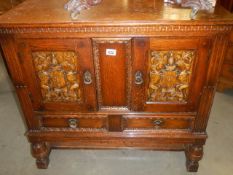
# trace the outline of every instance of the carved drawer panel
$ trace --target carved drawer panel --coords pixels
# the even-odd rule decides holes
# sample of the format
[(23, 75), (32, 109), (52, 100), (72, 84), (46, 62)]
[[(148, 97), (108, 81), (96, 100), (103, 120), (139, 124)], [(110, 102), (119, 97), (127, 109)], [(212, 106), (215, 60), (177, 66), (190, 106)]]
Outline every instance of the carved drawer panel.
[(90, 115), (74, 116), (70, 116), (66, 115), (68, 116), (45, 116), (41, 118), (41, 127), (47, 130), (51, 129), (52, 130), (70, 130), (74, 129), (79, 130), (105, 130), (107, 127), (107, 116), (103, 115)]
[(224, 64), (222, 67), (222, 72), (221, 73), (223, 77), (233, 81), (233, 63), (232, 65), (230, 64)]
[(194, 120), (194, 118), (190, 116), (146, 116), (135, 116), (129, 115), (131, 116), (125, 116), (124, 119), (124, 129), (127, 130), (148, 130), (167, 129), (171, 129), (188, 130), (192, 129)]

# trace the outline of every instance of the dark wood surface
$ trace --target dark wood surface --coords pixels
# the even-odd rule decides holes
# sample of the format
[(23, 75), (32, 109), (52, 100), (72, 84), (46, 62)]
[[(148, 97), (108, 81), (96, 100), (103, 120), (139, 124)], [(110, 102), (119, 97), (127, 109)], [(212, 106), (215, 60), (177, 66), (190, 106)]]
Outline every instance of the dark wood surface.
[(1, 15), (14, 7), (20, 3), (21, 3), (25, 0), (1, 0), (0, 3), (0, 15)]
[[(36, 40), (18, 40), (18, 47), (20, 51), (18, 55), (20, 60), (19, 60), (22, 66), (22, 70), (28, 83), (27, 85), (30, 90), (33, 101), (34, 110), (55, 110), (55, 112), (58, 108), (61, 110), (67, 110), (90, 111), (94, 111), (96, 108), (95, 81), (88, 85), (84, 84), (84, 75), (85, 71), (89, 71), (93, 79), (94, 71), (94, 67), (91, 56), (91, 42), (89, 39), (71, 40), (67, 40), (61, 39), (55, 40), (40, 39)], [(52, 51), (58, 51), (63, 52), (68, 51), (72, 51), (77, 54), (77, 65), (76, 70), (77, 68), (78, 83), (80, 87), (81, 99), (76, 103), (75, 101), (68, 103), (65, 101), (59, 101), (59, 103), (54, 104), (49, 101), (43, 102), (42, 95), (39, 93), (40, 89), (40, 83), (36, 74), (35, 75), (36, 70), (31, 53), (39, 52), (48, 50), (48, 48), (53, 48)], [(65, 60), (62, 64), (68, 67), (69, 63), (67, 64)]]
[[(125, 97), (126, 95), (126, 81), (122, 80), (122, 77), (127, 77), (127, 71), (126, 58), (125, 57), (126, 53), (125, 44), (109, 43), (102, 43), (104, 44), (99, 44), (99, 57), (100, 71), (100, 75), (102, 98), (102, 106), (127, 106), (127, 101)], [(117, 51), (116, 56), (112, 56), (106, 55), (106, 49), (108, 49), (109, 48)]]
[[(0, 18), (2, 24), (31, 24), (29, 25), (38, 24), (58, 24), (61, 26), (66, 24), (70, 26), (74, 25), (78, 25), (84, 23), (106, 23), (109, 25), (113, 24), (137, 22), (146, 23), (158, 23), (162, 21), (172, 22), (176, 23), (177, 21), (182, 22), (190, 22), (190, 9), (181, 9), (178, 7), (172, 7), (164, 5), (163, 0), (153, 0), (137, 1), (131, 0), (127, 1), (111, 0), (105, 0), (100, 4), (96, 6), (92, 7), (88, 10), (82, 12), (79, 17), (76, 21), (71, 20), (68, 12), (64, 10), (64, 6), (67, 0), (52, 0), (48, 1), (44, 0), (27, 0), (27, 1), (15, 8), (15, 10), (8, 13)], [(200, 12), (196, 20), (199, 21), (219, 21), (217, 22), (232, 21), (232, 15), (226, 10), (222, 6), (217, 6), (213, 13)]]
[(232, 12), (233, 12), (233, 0), (219, 0), (219, 3), (225, 8)]
[(224, 92), (226, 90), (233, 89), (233, 32), (230, 37), (230, 38), (227, 49), (225, 57), (223, 66), (222, 67), (220, 76), (217, 89), (220, 92)]
[[(165, 6), (162, 0), (156, 1), (130, 1), (104, 0), (101, 4), (81, 13), (77, 21), (71, 21), (68, 12), (63, 9), (66, 0), (41, 1), (37, 0), (26, 0), (25, 2), (0, 17), (0, 40), (7, 65), (17, 92), (28, 128), (26, 135), (31, 144), (32, 154), (35, 158), (38, 168), (48, 168), (50, 149), (59, 148), (74, 148), (109, 149), (129, 148), (163, 150), (174, 150), (185, 151), (187, 161), (186, 165), (188, 171), (198, 171), (198, 161), (203, 157), (203, 147), (207, 138), (206, 129), (211, 108), (219, 76), (233, 28), (233, 15), (218, 4), (213, 13), (201, 11), (195, 20), (190, 20), (190, 9), (181, 9), (177, 7)], [(116, 49), (116, 55), (110, 56), (106, 54), (106, 49)], [(231, 76), (228, 70), (227, 75)]]
[[(175, 51), (177, 50), (181, 52), (185, 50), (190, 51), (195, 51), (198, 56), (194, 56), (192, 67), (190, 64), (190, 71), (192, 71), (192, 75), (190, 77), (190, 82), (189, 92), (190, 94), (185, 102), (174, 103), (166, 101), (147, 101), (147, 87), (149, 87), (151, 82), (147, 78), (142, 85), (138, 85), (134, 84), (133, 89), (132, 100), (136, 103), (133, 109), (137, 109), (137, 103), (144, 107), (143, 111), (154, 112), (185, 112), (196, 111), (198, 104), (201, 89), (203, 89), (205, 77), (207, 69), (206, 67), (208, 64), (208, 53), (209, 43), (208, 38), (200, 38), (196, 37), (194, 38), (190, 37), (190, 38), (179, 37), (173, 38), (150, 38), (147, 45), (146, 43), (143, 47), (148, 46), (148, 48), (145, 48), (145, 52), (135, 55), (133, 65), (134, 73), (137, 71), (141, 71), (145, 75), (150, 74), (150, 70), (148, 70), (150, 59), (150, 55), (148, 55), (148, 51), (155, 51), (166, 50), (169, 46), (169, 51)], [(140, 40), (136, 40), (135, 47), (135, 53), (141, 50)], [(182, 81), (179, 82), (175, 83), (174, 82), (174, 86), (182, 86)], [(173, 81), (173, 78), (164, 81)], [(165, 86), (160, 88), (165, 89), (167, 85), (164, 85)], [(164, 68), (160, 73), (166, 71)], [(142, 93), (138, 96), (136, 95)], [(152, 84), (155, 85), (156, 83)]]
[[(217, 89), (219, 92), (223, 92), (226, 90), (233, 89), (233, 32), (230, 37), (230, 38), (227, 50), (225, 57), (224, 64), (223, 64), (219, 80)], [(220, 0), (219, 2), (222, 6), (228, 10), (228, 11), (233, 12), (233, 0)]]

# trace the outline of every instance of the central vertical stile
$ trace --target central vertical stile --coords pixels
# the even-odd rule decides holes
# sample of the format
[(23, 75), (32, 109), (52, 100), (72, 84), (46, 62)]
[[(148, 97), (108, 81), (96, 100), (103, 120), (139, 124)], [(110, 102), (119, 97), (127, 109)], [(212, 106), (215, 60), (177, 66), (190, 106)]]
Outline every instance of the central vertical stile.
[(112, 108), (121, 109), (129, 109), (130, 107), (131, 80), (131, 40), (127, 38), (128, 39), (120, 39), (116, 38), (112, 39), (108, 38), (102, 39), (94, 39), (93, 44), (94, 58), (96, 73), (97, 85), (98, 103), (100, 109), (108, 109)]

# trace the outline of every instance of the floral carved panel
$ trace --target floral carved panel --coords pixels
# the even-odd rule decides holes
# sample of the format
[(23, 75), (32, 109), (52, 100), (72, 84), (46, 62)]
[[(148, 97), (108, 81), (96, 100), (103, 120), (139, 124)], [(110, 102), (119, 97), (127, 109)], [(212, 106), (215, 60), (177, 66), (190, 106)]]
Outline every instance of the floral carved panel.
[(151, 51), (149, 61), (149, 86), (147, 90), (147, 100), (150, 102), (185, 102), (187, 101), (190, 85), (190, 81), (192, 73), (193, 65), (195, 57), (195, 51), (189, 50), (176, 50), (172, 51)]
[(78, 55), (74, 52), (67, 51), (61, 52), (57, 51), (55, 52), (33, 52), (32, 54), (34, 65), (36, 70), (37, 76), (40, 82), (41, 93), (44, 102), (80, 102), (81, 100), (80, 78), (78, 72)]

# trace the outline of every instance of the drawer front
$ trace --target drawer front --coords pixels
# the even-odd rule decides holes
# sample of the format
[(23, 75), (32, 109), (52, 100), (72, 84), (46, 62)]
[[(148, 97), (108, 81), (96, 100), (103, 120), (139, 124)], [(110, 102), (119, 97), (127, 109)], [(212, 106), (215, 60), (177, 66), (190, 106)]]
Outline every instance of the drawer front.
[(124, 129), (127, 130), (144, 130), (171, 129), (188, 130), (193, 128), (194, 118), (195, 117), (184, 117), (176, 116), (172, 117), (158, 116), (139, 116), (141, 117), (133, 116), (125, 116), (124, 121)]
[(165, 115), (138, 115), (134, 114), (124, 115), (91, 115), (85, 114), (87, 115), (70, 115), (72, 116), (64, 115), (48, 115), (41, 117), (41, 129), (50, 130), (56, 130), (60, 131), (67, 130), (78, 130), (87, 131), (94, 130), (114, 132), (120, 132), (128, 130), (163, 130), (161, 129), (168, 130), (166, 129), (175, 130), (189, 130), (193, 128), (194, 116), (190, 115), (173, 115), (169, 116), (164, 114)]
[(233, 65), (229, 64), (224, 64), (222, 68), (222, 76), (223, 76), (228, 79), (232, 81), (233, 81)]
[(107, 117), (103, 115), (99, 115), (91, 116), (87, 115), (89, 116), (50, 116), (42, 117), (41, 122), (41, 126), (44, 128), (57, 128), (76, 129), (82, 129), (86, 130), (91, 129), (103, 130), (107, 128)]

